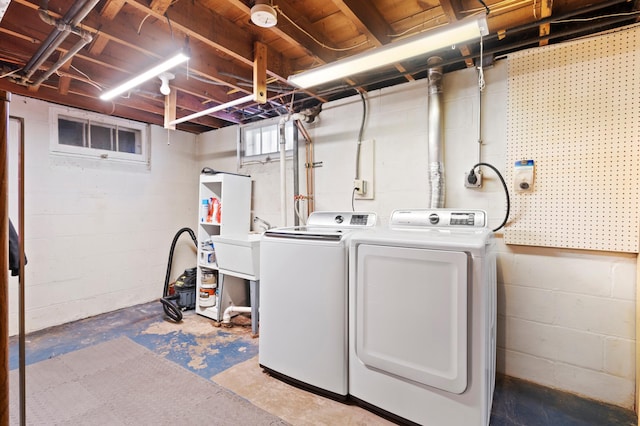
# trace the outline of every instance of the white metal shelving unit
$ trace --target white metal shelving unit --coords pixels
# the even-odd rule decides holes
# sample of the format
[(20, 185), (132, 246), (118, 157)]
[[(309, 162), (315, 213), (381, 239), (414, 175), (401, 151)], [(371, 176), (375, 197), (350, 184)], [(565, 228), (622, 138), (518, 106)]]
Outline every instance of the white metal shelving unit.
[[(238, 279), (234, 277), (228, 277), (228, 280), (220, 273), (216, 262), (207, 262), (207, 250), (204, 249), (204, 243), (215, 235), (248, 234), (250, 226), (251, 180), (249, 176), (220, 173), (215, 174), (202, 174), (199, 183), (199, 201), (217, 199), (220, 206), (219, 221), (215, 216), (209, 221), (203, 213), (202, 204), (198, 210), (198, 261), (196, 305), (195, 311), (199, 314), (220, 322), (225, 309), (232, 304), (241, 306), (246, 304), (246, 290), (244, 285), (234, 285), (232, 281)], [(213, 306), (201, 306), (200, 294), (202, 286), (203, 271), (215, 271), (218, 285), (215, 293)]]

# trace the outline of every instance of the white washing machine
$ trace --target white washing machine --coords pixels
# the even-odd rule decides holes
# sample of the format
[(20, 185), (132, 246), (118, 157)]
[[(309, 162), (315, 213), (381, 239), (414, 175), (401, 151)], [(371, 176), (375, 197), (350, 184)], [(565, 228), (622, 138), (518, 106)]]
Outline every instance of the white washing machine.
[(401, 421), (434, 426), (469, 426), (489, 424), (495, 379), (496, 295), (496, 262), (492, 231), (487, 228), (486, 212), (477, 210), (434, 209), (430, 210), (397, 210), (392, 213), (389, 229), (356, 235), (350, 241), (349, 326), (349, 395), (363, 406)]
[(309, 217), (306, 226), (272, 229), (264, 232), (260, 246), (260, 267), (261, 273), (259, 363), (269, 373), (291, 383), (339, 400), (347, 398), (348, 362), (347, 312), (348, 298), (348, 240), (359, 230), (372, 229), (376, 223), (376, 213), (342, 212), (313, 212)]

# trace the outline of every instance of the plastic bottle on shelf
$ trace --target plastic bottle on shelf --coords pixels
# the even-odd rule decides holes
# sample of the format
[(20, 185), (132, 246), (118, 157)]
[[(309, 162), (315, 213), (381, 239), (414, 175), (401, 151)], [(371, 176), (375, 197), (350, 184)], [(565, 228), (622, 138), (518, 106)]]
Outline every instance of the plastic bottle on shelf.
[(202, 223), (207, 222), (207, 218), (209, 217), (209, 200), (207, 199), (203, 199), (201, 203), (201, 216), (200, 220)]
[(219, 224), (221, 219), (221, 205), (220, 201), (216, 198), (213, 198), (212, 201), (213, 205), (212, 220)]

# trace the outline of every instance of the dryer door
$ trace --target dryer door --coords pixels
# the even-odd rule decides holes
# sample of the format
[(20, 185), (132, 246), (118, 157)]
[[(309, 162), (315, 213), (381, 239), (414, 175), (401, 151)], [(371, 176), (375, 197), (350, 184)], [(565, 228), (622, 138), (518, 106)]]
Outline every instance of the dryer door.
[(463, 393), (467, 386), (467, 293), (470, 257), (467, 253), (461, 252), (364, 244), (359, 244), (356, 250), (355, 293), (355, 346), (357, 358), (369, 368), (385, 373), (457, 394)]

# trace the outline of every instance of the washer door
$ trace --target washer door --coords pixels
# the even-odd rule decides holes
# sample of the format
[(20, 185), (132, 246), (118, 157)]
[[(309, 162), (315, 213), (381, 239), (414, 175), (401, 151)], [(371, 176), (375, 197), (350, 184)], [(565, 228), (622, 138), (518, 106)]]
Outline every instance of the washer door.
[(463, 393), (467, 386), (467, 296), (469, 255), (464, 252), (359, 244), (356, 250), (355, 293), (355, 348), (357, 358), (368, 368), (457, 394)]

